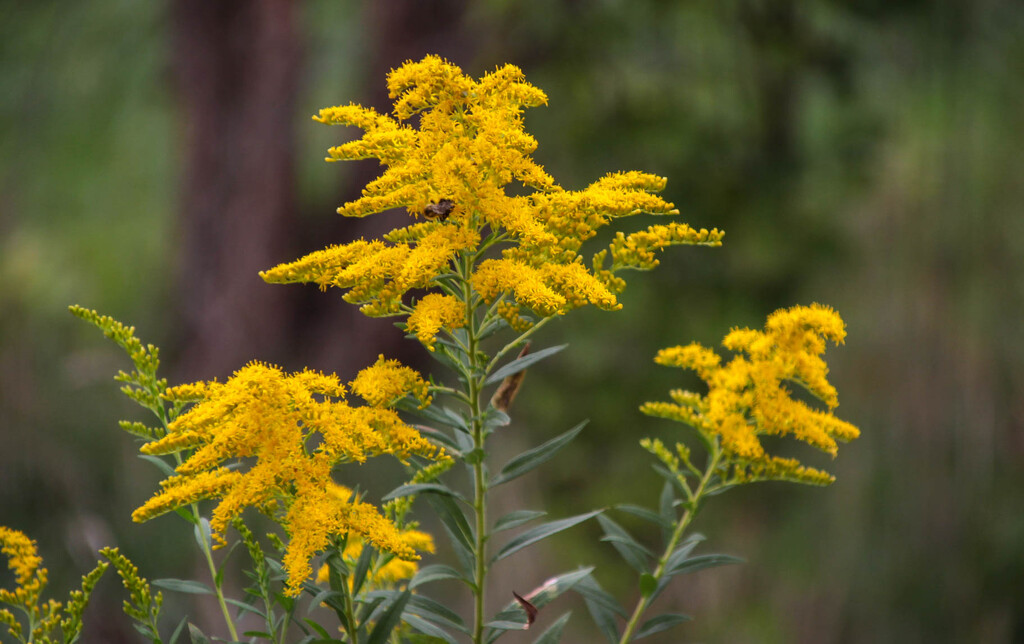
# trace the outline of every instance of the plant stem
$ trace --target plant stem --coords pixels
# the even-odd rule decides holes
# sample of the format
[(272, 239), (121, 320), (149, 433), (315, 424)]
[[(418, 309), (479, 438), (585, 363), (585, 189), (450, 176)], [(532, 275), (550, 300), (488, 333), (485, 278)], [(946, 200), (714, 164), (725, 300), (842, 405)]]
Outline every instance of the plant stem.
[[(697, 513), (702, 498), (707, 491), (709, 483), (721, 457), (721, 453), (716, 444), (709, 455), (707, 464), (699, 485), (690, 497), (686, 505), (686, 509), (676, 526), (674, 531), (670, 538), (654, 572), (653, 576), (657, 586), (666, 572), (667, 563), (683, 535)], [(643, 615), (650, 603), (651, 594), (640, 598), (637, 603), (618, 643), (627, 644), (631, 639), (639, 625)]]
[[(478, 352), (478, 329), (473, 294), (468, 278), (471, 266), (468, 260), (463, 267), (464, 300), (466, 305), (467, 331), (467, 356), (469, 367), (467, 375), (468, 401), (471, 417), (471, 428), (474, 450), (484, 451), (485, 435), (480, 404), (481, 391), (487, 370), (479, 363)], [(486, 548), (486, 497), (487, 491), (483, 459), (478, 457), (473, 464), (475, 529), (474, 619), (473, 642), (479, 644), (483, 641), (485, 590), (485, 583), (487, 571)]]
[[(201, 549), (208, 566), (220, 608), (233, 641), (238, 641), (238, 635), (226, 603), (221, 583), (218, 578), (215, 564), (212, 555), (212, 545), (209, 540), (207, 531), (203, 528), (202, 519), (197, 503), (191, 503), (190, 509), (200, 536)], [(153, 410), (163, 425), (165, 434), (169, 431), (169, 425), (172, 420), (172, 413), (168, 412), (167, 408), (162, 405), (157, 409)], [(174, 453), (174, 459), (179, 467), (183, 462), (180, 453)]]
[[(200, 535), (201, 549), (208, 566), (220, 608), (233, 641), (238, 641), (237, 632), (226, 603), (221, 583), (218, 578), (215, 564), (212, 555), (212, 545), (208, 537), (208, 532), (204, 529), (202, 515), (201, 517), (197, 503), (191, 503), (190, 509), (195, 522), (195, 526)], [(174, 457), (178, 465), (182, 463), (181, 455), (175, 452)]]
[(211, 544), (207, 537), (207, 532), (203, 528), (197, 506), (193, 503), (192, 508), (193, 514), (199, 522), (198, 528), (201, 535), (202, 550), (210, 571), (218, 602), (233, 641), (238, 641), (238, 637), (237, 632), (226, 603), (221, 583), (218, 577), (215, 563), (213, 561)]

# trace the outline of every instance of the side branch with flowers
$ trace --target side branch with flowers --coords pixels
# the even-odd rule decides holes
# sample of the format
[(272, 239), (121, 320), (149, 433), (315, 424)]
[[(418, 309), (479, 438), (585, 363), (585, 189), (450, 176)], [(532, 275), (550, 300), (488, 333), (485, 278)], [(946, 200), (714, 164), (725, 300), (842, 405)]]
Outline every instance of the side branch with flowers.
[[(659, 251), (674, 245), (720, 246), (724, 234), (674, 221), (679, 212), (659, 195), (666, 179), (638, 171), (610, 173), (580, 191), (562, 189), (531, 157), (538, 142), (524, 130), (523, 111), (547, 103), (546, 95), (509, 64), (476, 80), (436, 56), (392, 70), (386, 81), (395, 107), (390, 115), (356, 105), (323, 109), (316, 121), (361, 128), (362, 137), (329, 149), (328, 161), (377, 158), (385, 170), (356, 199), (337, 210), (346, 217), (364, 217), (395, 208), (406, 209), (411, 221), (379, 238), (332, 246), (260, 273), (266, 281), (336, 287), (368, 317), (391, 317), (452, 376), (451, 382), (427, 378), (383, 356), (346, 386), (337, 377), (308, 370), (292, 374), (254, 360), (227, 380), (171, 386), (157, 376), (158, 351), (135, 338), (134, 329), (78, 306), (72, 312), (95, 325), (129, 353), (136, 371), (118, 374), (125, 393), (155, 414), (158, 425), (124, 421), (121, 427), (142, 441), (140, 452), (166, 474), (159, 490), (132, 515), (143, 522), (174, 511), (193, 525), (213, 586), (173, 578), (152, 582), (163, 589), (210, 592), (219, 603), (231, 641), (238, 640), (238, 615), (255, 614), (265, 626), (247, 635), (268, 641), (437, 642), (491, 644), (509, 630), (529, 628), (542, 607), (570, 589), (582, 595), (595, 621), (610, 642), (629, 642), (689, 619), (677, 612), (641, 620), (671, 577), (736, 559), (722, 555), (691, 555), (701, 536), (685, 534), (708, 494), (745, 483), (774, 479), (822, 485), (832, 481), (827, 473), (764, 452), (759, 435), (789, 435), (835, 456), (836, 442), (856, 438), (857, 429), (831, 415), (837, 401), (822, 357), (826, 340), (841, 342), (845, 331), (837, 313), (823, 306), (797, 307), (771, 315), (764, 331), (733, 330), (723, 344), (738, 354), (727, 363), (699, 344), (663, 350), (657, 362), (692, 369), (708, 384), (707, 394), (672, 391), (672, 403), (646, 403), (642, 412), (691, 425), (707, 453), (701, 469), (681, 441), (672, 450), (659, 440), (644, 440), (666, 482), (656, 511), (625, 503), (614, 507), (652, 521), (666, 540), (663, 554), (657, 557), (602, 510), (537, 523), (546, 513), (522, 508), (500, 517), (489, 515), (489, 493), (550, 459), (583, 430), (583, 423), (497, 466), (491, 456), (496, 430), (510, 422), (508, 410), (524, 371), (565, 347), (529, 352), (530, 341), (547, 323), (586, 305), (617, 311), (626, 272), (657, 268)], [(597, 517), (609, 542), (638, 573), (639, 600), (631, 614), (600, 587), (591, 567), (567, 571), (488, 616), (487, 582), (492, 564), (561, 531)], [(340, 466), (390, 455), (405, 466), (407, 479), (377, 502), (337, 478)], [(121, 555), (108, 555), (133, 597), (125, 609), (152, 641), (159, 641), (159, 598)], [(227, 597), (212, 550), (232, 539), (232, 527), (252, 560), (251, 585), (242, 599)], [(418, 497), (438, 516), (458, 562), (417, 566), (420, 554), (434, 552), (433, 538), (419, 530), (412, 511)], [(429, 583), (445, 579), (461, 580), (472, 596), (473, 614), (466, 619), (424, 593)], [(610, 244), (585, 258), (583, 247), (601, 228), (641, 213), (669, 217), (668, 222), (613, 235)], [(263, 513), (281, 528), (263, 543), (246, 524), (246, 509)], [(0, 599), (34, 596), (25, 556), (6, 550), (18, 572), (19, 590)], [(337, 624), (297, 618), (298, 600), (333, 611)], [(784, 383), (795, 383), (823, 401), (826, 411), (793, 399)], [(468, 470), (468, 489), (449, 485), (445, 472), (457, 464)], [(557, 642), (568, 618), (558, 617), (536, 642)], [(21, 621), (0, 611), (0, 623), (20, 634)], [(526, 529), (496, 546), (501, 533), (522, 526)], [(188, 625), (193, 642), (207, 641), (197, 626)]]

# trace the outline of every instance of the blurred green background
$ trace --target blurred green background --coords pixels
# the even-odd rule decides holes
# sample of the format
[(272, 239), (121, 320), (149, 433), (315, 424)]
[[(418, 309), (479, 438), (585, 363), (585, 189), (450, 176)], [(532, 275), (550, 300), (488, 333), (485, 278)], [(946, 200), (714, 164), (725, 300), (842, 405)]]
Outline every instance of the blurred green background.
[[(1010, 0), (895, 1), (724, 0), (720, 2), (531, 0), (353, 2), (336, 0), (8, 2), (0, 13), (0, 522), (36, 537), (61, 595), (91, 565), (96, 547), (116, 543), (151, 577), (202, 575), (187, 529), (169, 517), (136, 527), (128, 517), (157, 481), (115, 420), (140, 417), (109, 378), (128, 361), (95, 331), (67, 314), (67, 304), (79, 303), (136, 325), (142, 339), (160, 345), (171, 381), (223, 378), (252, 358), (352, 375), (382, 352), (431, 368), (386, 320), (364, 320), (333, 291), (264, 285), (255, 272), (329, 244), (378, 233), (400, 219), (347, 221), (333, 212), (376, 172), (375, 163), (324, 164), (324, 149), (350, 134), (308, 120), (321, 107), (353, 101), (385, 108), (384, 73), (407, 59), (441, 53), (475, 77), (505, 62), (517, 63), (551, 100), (527, 114), (527, 128), (541, 141), (536, 157), (566, 188), (580, 188), (609, 170), (639, 169), (669, 177), (666, 194), (689, 224), (727, 231), (722, 249), (671, 249), (656, 272), (632, 276), (621, 312), (578, 311), (541, 335), (539, 345), (571, 342), (571, 348), (529, 373), (502, 450), (523, 449), (590, 417), (582, 438), (526, 483), (495, 500), (508, 507), (526, 504), (560, 516), (621, 501), (655, 504), (660, 482), (636, 441), (648, 434), (672, 439), (678, 428), (635, 411), (643, 400), (662, 399), (682, 374), (651, 363), (657, 348), (696, 340), (715, 346), (731, 326), (759, 326), (775, 308), (816, 301), (836, 306), (848, 323), (848, 343), (827, 355), (842, 404), (837, 413), (864, 431), (834, 462), (814, 461), (838, 475), (831, 489), (765, 483), (715, 499), (696, 522), (712, 550), (739, 555), (749, 564), (684, 576), (660, 602), (697, 618), (657, 642), (1024, 642), (1024, 258), (1024, 5)], [(495, 598), (577, 565), (596, 564), (603, 585), (631, 604), (632, 583), (596, 526), (587, 524), (495, 572)], [(90, 642), (138, 641), (119, 614), (120, 591), (108, 578), (91, 609)], [(575, 613), (566, 642), (593, 638), (582, 603), (565, 600)], [(193, 605), (194, 618), (217, 633), (216, 614)], [(174, 597), (168, 616), (186, 608)]]

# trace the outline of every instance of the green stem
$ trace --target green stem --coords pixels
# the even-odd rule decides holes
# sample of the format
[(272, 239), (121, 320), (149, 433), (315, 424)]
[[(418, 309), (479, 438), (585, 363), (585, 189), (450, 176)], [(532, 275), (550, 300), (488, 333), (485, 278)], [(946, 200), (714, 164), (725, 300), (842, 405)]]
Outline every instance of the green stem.
[[(484, 451), (486, 437), (482, 420), (481, 399), (481, 391), (486, 372), (479, 363), (478, 350), (478, 331), (473, 293), (468, 277), (471, 269), (470, 260), (463, 263), (464, 287), (464, 299), (466, 306), (468, 354), (469, 367), (467, 375), (468, 395), (471, 418), (471, 431), (475, 450)], [(483, 459), (476, 459), (473, 465), (475, 530), (474, 619), (473, 642), (479, 644), (483, 641), (485, 592), (487, 570), (486, 547), (486, 498), (487, 490)]]
[[(226, 603), (221, 583), (218, 579), (216, 567), (212, 555), (212, 545), (207, 537), (207, 533), (202, 526), (202, 519), (197, 503), (191, 503), (190, 508), (193, 518), (201, 536), (200, 542), (204, 557), (207, 563), (215, 589), (218, 602), (230, 635), (233, 641), (238, 641), (238, 635)], [(162, 423), (166, 435), (169, 430), (169, 425), (172, 420), (171, 415), (162, 404), (158, 409), (153, 410)], [(180, 453), (175, 453), (174, 458), (179, 467), (183, 462)]]
[[(355, 609), (351, 593), (346, 590), (344, 593), (346, 620), (346, 630), (349, 636), (349, 642), (352, 644), (357, 644), (358, 638), (358, 621), (355, 614)], [(347, 589), (348, 579), (343, 579), (342, 581)]]
[[(197, 503), (191, 503), (190, 509), (200, 536), (201, 549), (208, 566), (218, 602), (233, 642), (239, 640), (237, 632), (226, 603), (221, 582), (218, 578), (216, 567), (212, 554), (212, 545), (202, 525), (202, 520)], [(174, 457), (178, 465), (182, 463), (181, 455), (175, 452)]]
[[(218, 579), (216, 567), (212, 555), (212, 545), (207, 537), (207, 533), (202, 527), (200, 522), (199, 528), (203, 553), (207, 562), (208, 566), (215, 589), (218, 602), (233, 641), (238, 641), (238, 637), (237, 632), (226, 603), (225, 598), (220, 580)], [(193, 515), (197, 520), (201, 521), (197, 505), (192, 503), (192, 509)]]
[[(676, 526), (674, 531), (670, 538), (653, 574), (656, 588), (666, 572), (667, 563), (683, 535), (697, 513), (703, 496), (707, 493), (710, 480), (716, 469), (721, 458), (721, 452), (716, 445), (709, 455), (707, 466), (703, 474), (699, 485), (686, 505), (686, 509)], [(636, 630), (644, 613), (649, 606), (652, 595), (640, 597), (618, 643), (626, 644), (630, 641)]]

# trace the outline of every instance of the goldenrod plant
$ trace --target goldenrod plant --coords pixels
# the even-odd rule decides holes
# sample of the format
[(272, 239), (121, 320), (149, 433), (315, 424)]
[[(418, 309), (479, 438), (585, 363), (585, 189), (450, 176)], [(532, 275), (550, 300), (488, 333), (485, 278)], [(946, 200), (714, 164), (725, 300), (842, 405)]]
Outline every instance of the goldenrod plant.
[[(508, 631), (530, 628), (538, 611), (570, 589), (582, 595), (596, 624), (611, 642), (630, 642), (690, 619), (679, 612), (645, 618), (654, 599), (678, 574), (735, 561), (732, 556), (693, 553), (701, 537), (687, 530), (708, 496), (741, 484), (771, 479), (826, 485), (832, 476), (794, 460), (766, 453), (759, 437), (789, 435), (835, 457), (836, 443), (857, 437), (857, 429), (831, 415), (838, 401), (822, 357), (826, 341), (842, 342), (845, 328), (837, 313), (824, 306), (796, 307), (770, 315), (764, 331), (737, 329), (726, 335), (724, 346), (735, 354), (728, 362), (699, 344), (665, 349), (657, 363), (694, 370), (707, 385), (706, 393), (671, 391), (672, 402), (646, 403), (642, 412), (691, 425), (705, 455), (699, 460), (683, 440), (671, 448), (657, 438), (642, 441), (666, 481), (656, 510), (610, 499), (607, 507), (549, 520), (544, 511), (523, 508), (492, 517), (490, 492), (549, 461), (584, 429), (585, 421), (500, 464), (492, 456), (525, 371), (566, 346), (532, 350), (531, 341), (546, 324), (583, 306), (618, 311), (627, 271), (654, 270), (661, 250), (676, 245), (720, 247), (724, 233), (682, 224), (673, 205), (659, 196), (667, 180), (638, 171), (610, 173), (581, 190), (565, 190), (531, 158), (538, 142), (524, 130), (523, 111), (548, 101), (512, 64), (475, 79), (437, 56), (393, 69), (386, 81), (395, 106), (389, 115), (356, 104), (323, 109), (316, 121), (362, 129), (362, 137), (329, 149), (328, 161), (377, 158), (385, 170), (338, 212), (361, 218), (397, 208), (409, 213), (407, 223), (378, 238), (333, 246), (260, 273), (268, 283), (314, 283), (326, 290), (333, 287), (369, 317), (390, 317), (442, 367), (430, 378), (383, 356), (345, 384), (337, 376), (309, 370), (293, 373), (254, 360), (226, 380), (171, 386), (157, 375), (159, 350), (136, 339), (134, 329), (81, 306), (72, 313), (95, 325), (129, 353), (136, 370), (118, 375), (124, 392), (155, 415), (156, 424), (122, 421), (121, 427), (141, 441), (140, 456), (161, 469), (165, 480), (131, 518), (141, 523), (173, 512), (190, 522), (209, 571), (208, 581), (160, 579), (151, 584), (163, 590), (207, 594), (217, 603), (232, 641), (311, 642), (435, 642), (491, 644)], [(488, 578), (493, 565), (538, 542), (596, 517), (608, 541), (638, 574), (638, 600), (631, 614), (600, 586), (591, 567), (562, 571), (527, 595), (513, 594), (498, 614), (486, 615)], [(124, 608), (147, 638), (159, 643), (161, 597), (117, 551), (103, 550), (131, 595)], [(340, 477), (340, 467), (378, 457), (397, 458), (408, 474), (400, 485), (377, 500)], [(240, 542), (252, 562), (244, 598), (228, 597), (215, 548)], [(657, 556), (609, 516), (613, 508), (647, 519), (659, 529), (666, 543)], [(420, 565), (422, 555), (434, 553), (436, 536), (420, 531), (416, 515), (428, 509), (436, 515), (457, 560)], [(472, 614), (462, 615), (429, 596), (433, 581), (459, 580), (472, 599)], [(642, 213), (667, 218), (632, 233), (616, 232), (606, 247), (583, 252), (601, 228)], [(48, 619), (33, 611), (33, 559), (17, 553), (18, 584), (25, 601), (29, 631)], [(570, 616), (564, 612), (534, 642), (558, 642)], [(280, 528), (264, 537), (250, 529), (252, 512), (262, 513)], [(264, 626), (240, 635), (237, 622), (242, 614), (256, 615)], [(795, 397), (789, 387), (801, 387), (824, 403), (820, 410)], [(5, 611), (0, 621), (20, 638), (21, 623)], [(192, 642), (212, 641), (195, 624), (187, 624)], [(455, 485), (450, 468), (465, 468), (469, 485)], [(331, 622), (309, 616), (316, 607), (329, 608)], [(183, 621), (166, 641), (173, 642), (186, 630)]]

